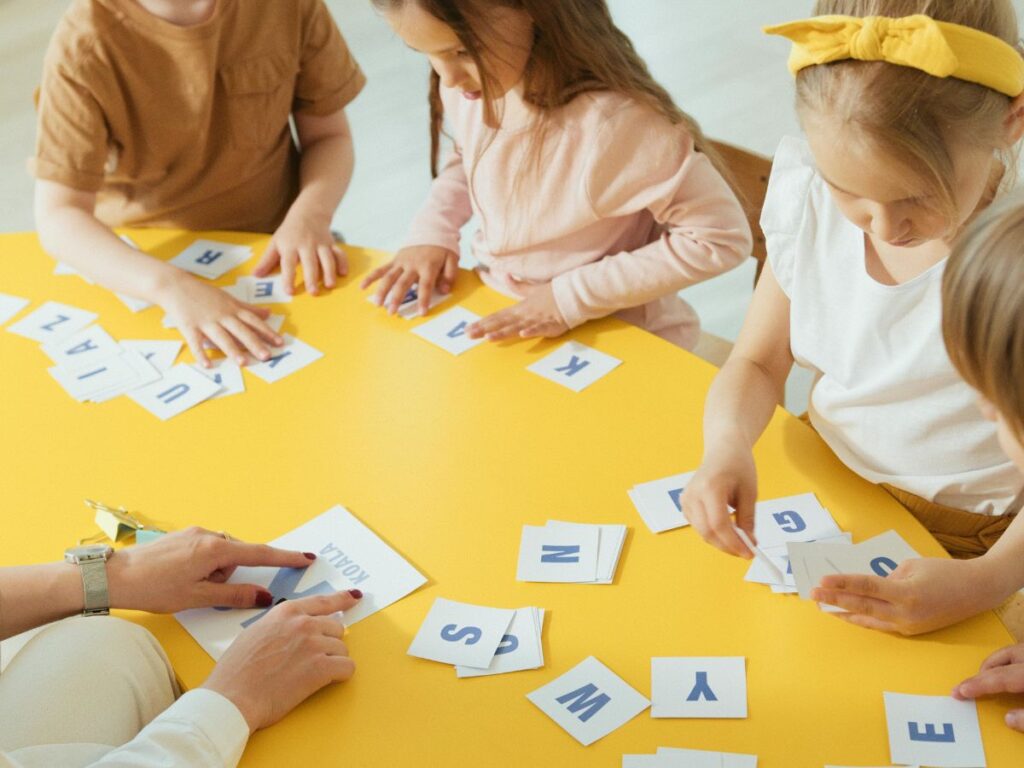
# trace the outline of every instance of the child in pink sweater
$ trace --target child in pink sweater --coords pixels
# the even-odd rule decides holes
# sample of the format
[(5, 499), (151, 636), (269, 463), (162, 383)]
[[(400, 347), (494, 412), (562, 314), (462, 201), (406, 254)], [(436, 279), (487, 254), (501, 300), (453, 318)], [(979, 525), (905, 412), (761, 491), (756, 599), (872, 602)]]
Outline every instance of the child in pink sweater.
[[(480, 224), (471, 245), (486, 284), (521, 301), (472, 325), (468, 335), (496, 340), (512, 337), (557, 336), (589, 320), (614, 314), (685, 348), (693, 348), (699, 336), (699, 319), (676, 292), (737, 266), (751, 251), (751, 234), (741, 206), (713, 162), (712, 152), (696, 123), (676, 107), (664, 89), (653, 80), (628, 39), (614, 24), (604, 0), (583, 4), (558, 0), (525, 0), (515, 6), (475, 0), (373, 0), (406, 45), (426, 55), (432, 66), (431, 103), (435, 181), (404, 246), (390, 263), (373, 271), (363, 282), (363, 288), (379, 281), (375, 298), (393, 313), (410, 288), (418, 289), (420, 312), (426, 314), (433, 291), (450, 292), (457, 274), (460, 228), (475, 214)], [(455, 150), (438, 174), (436, 170), (440, 130), (446, 116), (453, 134)]]

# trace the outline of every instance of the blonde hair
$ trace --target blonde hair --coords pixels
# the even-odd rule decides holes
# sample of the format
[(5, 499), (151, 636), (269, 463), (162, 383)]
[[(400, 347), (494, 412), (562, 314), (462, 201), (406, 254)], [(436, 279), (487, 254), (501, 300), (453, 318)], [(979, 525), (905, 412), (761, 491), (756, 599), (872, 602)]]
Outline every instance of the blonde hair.
[[(907, 168), (917, 170), (922, 188), (934, 192), (940, 201), (936, 208), (952, 222), (956, 220), (955, 171), (950, 146), (958, 142), (998, 150), (1004, 142), (1004, 122), (1009, 110), (1010, 98), (989, 88), (953, 78), (938, 78), (913, 68), (886, 63), (846, 60), (804, 68), (797, 76), (797, 109), (800, 114), (827, 114), (856, 129), (868, 142), (892, 157), (903, 158)], [(1018, 24), (1011, 0), (816, 0), (814, 15), (829, 15), (902, 17), (918, 14), (984, 31), (1018, 48)], [(1002, 159), (1011, 178), (1016, 166), (1016, 152), (1010, 149)]]
[(1024, 442), (1024, 196), (1014, 194), (990, 206), (959, 238), (947, 263), (942, 283), (943, 335), (950, 359), (963, 378), (998, 410), (1020, 442)]
[[(415, 1), (421, 8), (452, 28), (481, 73), (485, 117), (491, 125), (497, 124), (494, 93), (495, 83), (489, 72), (485, 56), (487, 48), (482, 32), (495, 32), (485, 26), (489, 10), (500, 7), (524, 11), (534, 22), (534, 42), (524, 75), (524, 100), (536, 108), (542, 116), (567, 104), (581, 94), (597, 91), (613, 91), (627, 96), (649, 107), (672, 123), (684, 126), (694, 142), (695, 150), (705, 153), (721, 173), (723, 164), (705, 137), (697, 121), (679, 108), (665, 89), (654, 79), (628, 37), (615, 25), (605, 0), (372, 0), (379, 9), (393, 10)], [(439, 76), (431, 71), (429, 95), (431, 142), (431, 173), (437, 175), (443, 119)], [(542, 139), (533, 142), (529, 165), (540, 165)], [(535, 135), (543, 137), (547, 127), (543, 119)]]

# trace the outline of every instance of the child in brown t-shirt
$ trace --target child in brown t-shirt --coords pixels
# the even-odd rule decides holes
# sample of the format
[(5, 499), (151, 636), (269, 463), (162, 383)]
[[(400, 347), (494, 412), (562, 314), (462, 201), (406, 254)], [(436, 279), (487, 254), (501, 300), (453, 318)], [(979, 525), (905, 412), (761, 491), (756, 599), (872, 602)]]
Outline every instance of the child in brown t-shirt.
[[(164, 226), (191, 229), (235, 229), (275, 233), (256, 273), (266, 274), (279, 262), (289, 292), (300, 263), (308, 293), (316, 294), (320, 281), (329, 290), (348, 267), (330, 232), (331, 218), (351, 179), (354, 154), (345, 108), (366, 82), (322, 0), (75, 0), (61, 21), (47, 52), (39, 101), (38, 139), (33, 169), (37, 179), (35, 201), (37, 228), (45, 250), (108, 288), (161, 305), (175, 319), (197, 359), (207, 363), (201, 344), (206, 338), (229, 356), (245, 363), (248, 352), (263, 360), (280, 337), (265, 323), (266, 309), (246, 304), (168, 264), (135, 251), (110, 232), (112, 226)], [(294, 142), (288, 118), (293, 118), (299, 145)]]

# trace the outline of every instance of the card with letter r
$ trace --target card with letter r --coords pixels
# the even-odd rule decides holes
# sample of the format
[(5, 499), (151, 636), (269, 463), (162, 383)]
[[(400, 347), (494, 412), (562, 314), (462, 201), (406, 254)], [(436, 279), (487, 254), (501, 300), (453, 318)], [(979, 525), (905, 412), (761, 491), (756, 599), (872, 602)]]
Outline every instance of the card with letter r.
[(271, 350), (271, 357), (267, 360), (248, 366), (247, 370), (268, 383), (274, 383), (322, 358), (323, 353), (302, 341), (288, 334), (283, 334), (284, 344)]
[(600, 526), (527, 526), (523, 526), (517, 569), (517, 580), (522, 581), (567, 583), (572, 582), (593, 582), (598, 580), (598, 564), (600, 540)]
[(477, 315), (462, 306), (456, 306), (448, 311), (417, 326), (412, 332), (417, 335), (454, 355), (459, 355), (485, 342), (484, 338), (474, 339), (470, 338), (466, 332), (467, 327), (481, 318)]
[(485, 671), (490, 665), (516, 611), (462, 603), (441, 598), (437, 598), (408, 649), (407, 653), (412, 656), (454, 665), (462, 665)]
[(648, 700), (593, 656), (588, 658), (561, 676), (527, 695), (528, 699), (585, 747), (625, 724), (650, 706)]
[[(282, 597), (289, 600), (354, 588), (363, 591), (363, 598), (342, 616), (343, 623), (350, 626), (401, 599), (425, 583), (426, 578), (387, 543), (342, 506), (337, 505), (269, 543), (275, 547), (316, 554), (317, 558), (305, 569), (238, 567), (229, 579), (228, 583), (251, 583), (267, 588), (274, 597), (275, 605)], [(218, 659), (242, 630), (263, 617), (269, 609), (226, 609), (202, 608), (179, 612), (175, 617), (212, 658)]]
[(895, 764), (931, 766), (935, 768), (985, 768), (986, 764), (975, 701), (958, 701), (949, 696), (919, 696), (885, 692), (884, 697), (890, 745), (890, 760)]
[(9, 332), (43, 343), (62, 340), (90, 325), (97, 317), (96, 313), (52, 301), (48, 301), (7, 328)]
[(197, 240), (172, 259), (168, 263), (206, 279), (215, 280), (249, 260), (253, 252), (248, 246), (205, 240)]
[(568, 342), (547, 356), (527, 367), (531, 371), (576, 392), (581, 391), (609, 373), (621, 364), (621, 360), (577, 342)]

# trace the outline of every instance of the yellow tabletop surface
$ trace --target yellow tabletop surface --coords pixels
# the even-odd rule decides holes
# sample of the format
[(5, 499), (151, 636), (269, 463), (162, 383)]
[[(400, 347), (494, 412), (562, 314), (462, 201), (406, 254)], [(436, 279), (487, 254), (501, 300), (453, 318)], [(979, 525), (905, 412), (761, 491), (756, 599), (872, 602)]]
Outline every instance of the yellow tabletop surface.
[[(47, 375), (48, 359), (33, 341), (0, 331), (0, 484), (4, 506), (0, 565), (54, 561), (67, 545), (95, 532), (84, 497), (125, 506), (176, 529), (196, 524), (252, 541), (269, 541), (342, 503), (429, 578), (425, 587), (351, 628), (347, 641), (359, 668), (351, 682), (321, 691), (279, 724), (254, 736), (241, 763), (246, 766), (619, 766), (622, 753), (653, 753), (659, 746), (757, 753), (760, 768), (889, 764), (883, 691), (942, 696), (1011, 638), (990, 612), (944, 631), (909, 640), (859, 628), (822, 613), (815, 604), (742, 580), (749, 564), (706, 546), (691, 528), (651, 535), (626, 496), (632, 485), (694, 469), (702, 455), (701, 418), (715, 368), (663, 341), (614, 319), (591, 323), (559, 340), (485, 344), (456, 358), (409, 332), (419, 322), (393, 318), (369, 304), (357, 281), (387, 254), (348, 246), (352, 273), (333, 293), (272, 307), (288, 315), (283, 329), (324, 352), (323, 359), (272, 385), (246, 374), (246, 393), (205, 403), (164, 423), (123, 396), (102, 405), (76, 403)], [(592, 654), (649, 698), (652, 656), (745, 656), (750, 717), (740, 720), (652, 719), (648, 711), (584, 749), (525, 697)], [(846, 470), (811, 429), (779, 408), (756, 449), (761, 500), (811, 491), (857, 541), (894, 528), (924, 555), (943, 555), (939, 545), (883, 491)], [(451, 667), (407, 656), (406, 649), (436, 597), (498, 607), (545, 607), (544, 669), (459, 681)], [(515, 576), (521, 528), (550, 520), (626, 524), (630, 527), (613, 586), (518, 583)], [(52, 299), (96, 312), (114, 338), (180, 338), (162, 326), (159, 307), (133, 314), (114, 295), (75, 276), (55, 276), (33, 233), (0, 236), (0, 291), (40, 302)], [(568, 338), (621, 358), (622, 366), (581, 393), (574, 393), (525, 369)], [(214, 663), (172, 617), (130, 614), (158, 636), (187, 687), (200, 684)], [(989, 767), (1018, 768), (1024, 763), (1024, 737), (1005, 728), (1001, 717), (1017, 700), (1005, 696), (978, 704)], [(263, 235), (136, 230), (128, 233), (146, 252), (169, 259), (198, 237), (250, 244), (259, 255), (269, 239)], [(433, 314), (458, 303), (482, 315), (510, 303), (464, 272), (451, 299)], [(234, 283), (238, 270), (217, 282)]]

